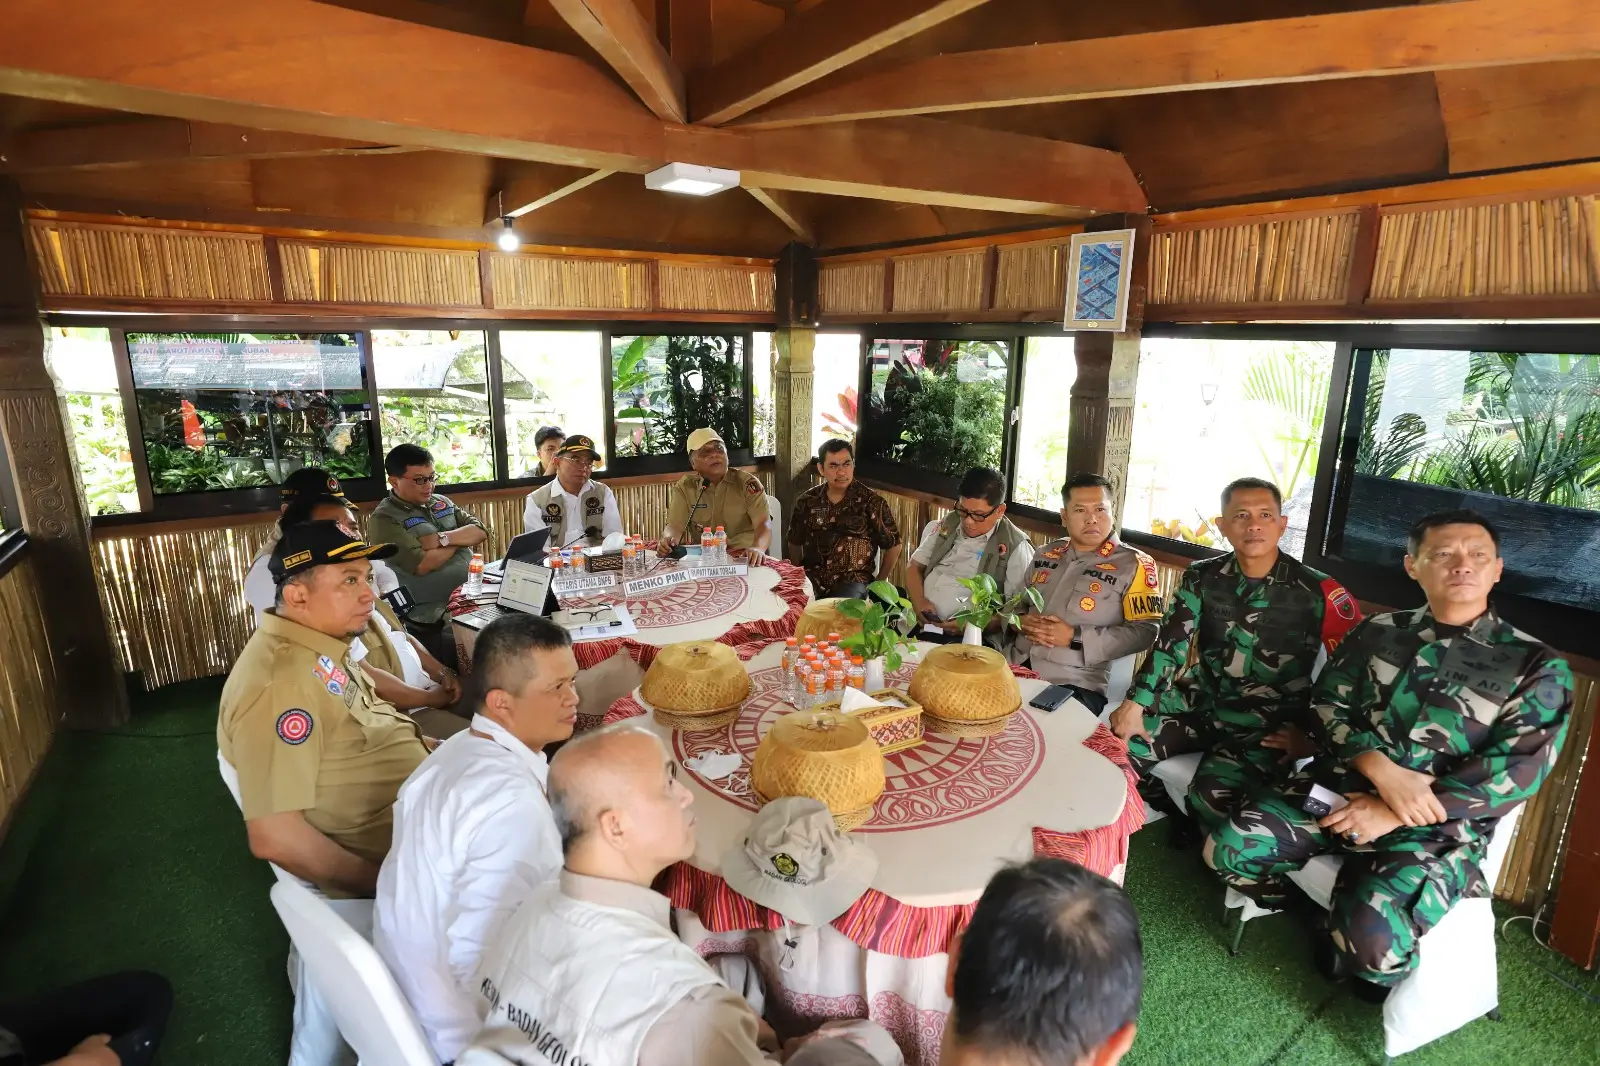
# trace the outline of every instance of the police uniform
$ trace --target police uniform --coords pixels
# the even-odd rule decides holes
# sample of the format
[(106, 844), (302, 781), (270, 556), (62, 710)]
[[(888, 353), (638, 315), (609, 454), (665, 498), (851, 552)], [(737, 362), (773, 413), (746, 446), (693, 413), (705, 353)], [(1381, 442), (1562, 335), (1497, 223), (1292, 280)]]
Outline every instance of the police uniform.
[[(1246, 577), (1232, 553), (1189, 565), (1167, 610), (1154, 645), (1127, 698), (1146, 708), (1144, 723), (1153, 740), (1133, 736), (1128, 747), (1146, 799), (1157, 805), (1166, 804), (1165, 791), (1148, 773), (1161, 760), (1194, 751), (1205, 752), (1185, 799), (1190, 813), (1209, 834), (1246, 795), (1284, 777), (1283, 751), (1262, 747), (1260, 741), (1287, 723), (1310, 728), (1311, 675), (1320, 647), (1331, 654), (1361, 617), (1354, 599), (1338, 582), (1281, 552), (1269, 574), (1260, 580)], [(1190, 648), (1199, 639), (1192, 665)]]
[(424, 536), (450, 531), (470, 525), (482, 526), (481, 521), (456, 505), (446, 496), (433, 493), (424, 504), (412, 505), (390, 493), (375, 508), (365, 524), (370, 541), (393, 543), (399, 550), (389, 564), (414, 603), (406, 614), (406, 622), (433, 627), (443, 620), (451, 594), (466, 581), (473, 549), (465, 546), (457, 549), (449, 562), (425, 575), (416, 574), (416, 569), (425, 552), (418, 541)]
[(1146, 649), (1153, 643), (1163, 613), (1155, 563), (1150, 556), (1109, 536), (1096, 551), (1078, 552), (1066, 537), (1047, 544), (1034, 555), (1029, 582), (1043, 596), (1043, 614), (1055, 616), (1075, 629), (1073, 640), (1065, 647), (1042, 647), (1020, 633), (1010, 650), (1014, 662), (1026, 662), (1045, 680), (1100, 695), (1102, 710), (1111, 661)]
[(730, 548), (748, 549), (754, 544), (756, 523), (769, 517), (763, 482), (753, 474), (729, 467), (721, 481), (702, 489), (705, 479), (698, 473), (687, 474), (671, 485), (669, 492), (667, 526), (680, 531), (680, 544), (697, 544), (702, 528), (724, 526)]
[[(1324, 851), (1349, 852), (1333, 894), (1332, 941), (1357, 976), (1378, 985), (1394, 985), (1415, 967), (1417, 941), (1458, 899), (1488, 896), (1492, 890), (1480, 869), (1498, 819), (1533, 796), (1556, 762), (1570, 719), (1574, 685), (1568, 663), (1548, 647), (1488, 611), (1467, 627), (1441, 627), (1427, 607), (1374, 617), (1355, 628), (1318, 679), (1315, 707), (1323, 753), (1281, 793), (1265, 795), (1249, 803), (1213, 834), (1215, 864), (1224, 881), (1271, 907), (1283, 901), (1285, 875)], [(1376, 791), (1368, 780), (1349, 766), (1352, 760), (1372, 750), (1404, 768), (1428, 774), (1448, 820), (1440, 824), (1397, 828), (1373, 841), (1349, 841), (1320, 827), (1301, 806), (1313, 782), (1342, 793)]]

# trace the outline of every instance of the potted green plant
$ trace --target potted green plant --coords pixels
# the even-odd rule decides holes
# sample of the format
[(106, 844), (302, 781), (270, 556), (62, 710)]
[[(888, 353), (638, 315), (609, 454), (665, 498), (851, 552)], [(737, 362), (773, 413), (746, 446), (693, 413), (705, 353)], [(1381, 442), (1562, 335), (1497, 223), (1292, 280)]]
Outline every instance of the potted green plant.
[(901, 650), (915, 644), (908, 635), (916, 625), (916, 611), (910, 601), (900, 596), (895, 586), (883, 579), (868, 586), (866, 599), (843, 599), (837, 607), (845, 616), (860, 622), (861, 631), (841, 639), (841, 646), (853, 654), (862, 655), (866, 669), (865, 689), (869, 692), (885, 688), (885, 673), (899, 669), (903, 660)]
[(999, 617), (1003, 627), (1019, 628), (1018, 612), (1028, 605), (1036, 611), (1043, 611), (1043, 599), (1037, 588), (1029, 584), (1013, 596), (1007, 598), (992, 576), (984, 573), (971, 578), (959, 579), (960, 584), (969, 590), (970, 595), (967, 605), (953, 617), (964, 624), (963, 644), (981, 644), (983, 632), (995, 617)]

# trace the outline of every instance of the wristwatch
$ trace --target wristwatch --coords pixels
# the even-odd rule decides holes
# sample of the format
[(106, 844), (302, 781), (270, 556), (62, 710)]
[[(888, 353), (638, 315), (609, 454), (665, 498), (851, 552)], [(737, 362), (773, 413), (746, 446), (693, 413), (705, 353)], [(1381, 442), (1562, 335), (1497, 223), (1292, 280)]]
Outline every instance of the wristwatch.
[(448, 531), (441, 531), (437, 534), (438, 542), (438, 546), (445, 547), (449, 545)]
[(1080, 638), (1076, 635), (1068, 642), (1068, 648), (1082, 652), (1084, 648)]

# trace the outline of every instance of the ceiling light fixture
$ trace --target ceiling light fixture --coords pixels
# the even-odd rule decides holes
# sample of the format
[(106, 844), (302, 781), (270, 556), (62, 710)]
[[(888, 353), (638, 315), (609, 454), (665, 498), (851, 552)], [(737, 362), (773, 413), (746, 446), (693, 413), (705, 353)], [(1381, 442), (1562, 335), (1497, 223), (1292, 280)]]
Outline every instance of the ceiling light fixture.
[(505, 229), (497, 235), (496, 242), (497, 246), (504, 252), (511, 253), (518, 251), (521, 246), (521, 241), (514, 229), (513, 218), (503, 216), (502, 221)]
[(651, 190), (701, 196), (709, 196), (740, 185), (740, 171), (731, 170), (674, 162), (647, 174), (644, 183)]

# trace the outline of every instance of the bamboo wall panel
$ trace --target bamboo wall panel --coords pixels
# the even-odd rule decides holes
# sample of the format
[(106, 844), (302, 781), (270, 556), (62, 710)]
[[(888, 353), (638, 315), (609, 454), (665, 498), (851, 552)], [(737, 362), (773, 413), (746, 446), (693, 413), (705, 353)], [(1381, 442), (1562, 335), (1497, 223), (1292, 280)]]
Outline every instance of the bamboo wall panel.
[(978, 310), (982, 308), (984, 274), (987, 252), (982, 248), (971, 251), (896, 257), (894, 261), (893, 312)]
[(843, 314), (884, 313), (884, 295), (886, 259), (838, 264), (821, 264), (819, 270), (819, 307), (822, 314)]
[(42, 290), (46, 296), (82, 296), (162, 300), (271, 301), (271, 289), (264, 240), (260, 235), (200, 233), (132, 227), (32, 220), (30, 232)]
[(642, 311), (651, 309), (649, 261), (636, 259), (611, 259), (497, 254), (490, 256), (494, 306), (507, 309), (606, 310)]
[(477, 253), (468, 251), (445, 251), (291, 241), (278, 243), (283, 269), (285, 298), (289, 301), (417, 306), (482, 307), (482, 292)]
[(1071, 242), (1054, 240), (999, 246), (994, 301), (995, 309), (1035, 310), (1064, 309), (1066, 272)]
[(1519, 295), (1528, 296), (1576, 295), (1600, 291), (1600, 245), (1597, 241), (1595, 197), (1571, 197), (1435, 209), (1386, 211), (1382, 217), (1370, 299), (1375, 300), (1445, 299)]
[(52, 736), (61, 719), (61, 710), (56, 703), (56, 676), (44, 623), (40, 591), (32, 561), (25, 557), (0, 579), (0, 826), (5, 825), (47, 752)]
[(775, 270), (769, 265), (741, 266), (689, 264), (664, 261), (658, 263), (658, 310), (732, 312), (773, 312), (775, 305)]
[(1151, 242), (1148, 303), (1154, 305), (1187, 304), (1228, 304), (1344, 302), (1346, 296), (1359, 215), (1355, 209), (1334, 214), (1223, 226), (1155, 232)]

